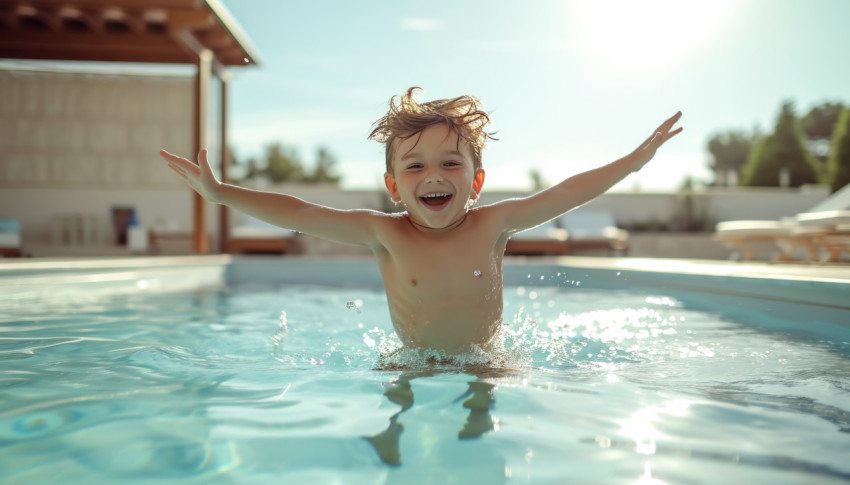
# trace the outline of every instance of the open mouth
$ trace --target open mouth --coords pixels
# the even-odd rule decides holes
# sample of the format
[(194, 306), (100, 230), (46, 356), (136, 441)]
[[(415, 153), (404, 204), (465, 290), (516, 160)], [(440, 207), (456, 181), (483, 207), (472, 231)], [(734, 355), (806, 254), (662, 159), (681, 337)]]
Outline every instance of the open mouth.
[(446, 206), (452, 198), (452, 195), (447, 193), (430, 193), (432, 194), (427, 194), (420, 197), (419, 198), (423, 203), (430, 208), (435, 209), (439, 209)]

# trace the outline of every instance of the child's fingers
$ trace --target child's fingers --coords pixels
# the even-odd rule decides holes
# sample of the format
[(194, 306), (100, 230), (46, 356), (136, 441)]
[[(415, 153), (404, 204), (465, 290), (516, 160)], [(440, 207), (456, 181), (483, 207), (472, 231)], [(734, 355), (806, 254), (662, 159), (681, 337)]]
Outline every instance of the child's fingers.
[(683, 112), (679, 111), (664, 122), (659, 126), (658, 131), (669, 132), (673, 125), (682, 117), (682, 113)]
[(208, 149), (202, 149), (198, 155), (198, 166), (201, 167), (202, 171), (205, 171), (211, 174), (212, 170), (208, 160)]
[(181, 177), (184, 179), (187, 179), (187, 176), (184, 171), (173, 165), (169, 163), (168, 166), (171, 169)]
[(173, 159), (169, 159), (168, 163), (171, 168), (177, 172), (187, 177), (191, 174), (195, 176), (200, 176), (200, 171), (199, 167), (192, 162), (182, 158), (178, 157), (174, 157)]
[(159, 154), (163, 158), (171, 162), (182, 160), (186, 160), (174, 154), (168, 152), (164, 150), (160, 150)]
[(171, 164), (189, 170), (199, 167), (196, 164), (184, 158), (170, 153), (164, 150), (160, 150), (160, 155)]

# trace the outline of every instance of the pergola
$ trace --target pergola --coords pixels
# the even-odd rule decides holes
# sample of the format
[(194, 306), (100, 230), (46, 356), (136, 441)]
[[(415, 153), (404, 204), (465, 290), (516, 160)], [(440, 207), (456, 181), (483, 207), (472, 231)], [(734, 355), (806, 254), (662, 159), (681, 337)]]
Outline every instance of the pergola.
[[(258, 54), (235, 20), (219, 0), (0, 0), (0, 58), (48, 60), (195, 64), (193, 145), (195, 154), (205, 146), (209, 120), (208, 105), (211, 77), (215, 76), (221, 81), (221, 178), (228, 180), (229, 152), (227, 145), (227, 97), (229, 77), (226, 68), (230, 66), (259, 65)], [(205, 202), (195, 193), (193, 203), (193, 246), (195, 253), (209, 253), (205, 220)], [(222, 245), (228, 240), (227, 208), (221, 207), (220, 226)]]

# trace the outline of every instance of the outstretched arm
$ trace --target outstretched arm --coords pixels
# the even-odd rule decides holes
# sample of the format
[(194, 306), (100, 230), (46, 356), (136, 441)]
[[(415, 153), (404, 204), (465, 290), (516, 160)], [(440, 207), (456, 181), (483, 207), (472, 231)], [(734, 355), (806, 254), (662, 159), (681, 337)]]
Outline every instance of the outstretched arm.
[(200, 150), (197, 164), (161, 149), (160, 155), (168, 162), (168, 166), (185, 180), (189, 186), (207, 200), (211, 202), (225, 205), (272, 224), (289, 229), (336, 241), (373, 247), (377, 242), (374, 229), (376, 218), (382, 217), (381, 213), (364, 210), (338, 210), (307, 202), (295, 197), (278, 193), (257, 191), (223, 183), (217, 179), (211, 168), (207, 158), (207, 150)]
[(663, 123), (634, 151), (625, 157), (603, 166), (571, 177), (557, 185), (527, 198), (505, 201), (505, 228), (510, 233), (521, 231), (541, 224), (589, 201), (602, 194), (631, 173), (639, 170), (652, 159), (658, 149), (670, 139), (681, 132), (683, 128), (672, 129), (681, 116), (682, 112), (678, 112)]

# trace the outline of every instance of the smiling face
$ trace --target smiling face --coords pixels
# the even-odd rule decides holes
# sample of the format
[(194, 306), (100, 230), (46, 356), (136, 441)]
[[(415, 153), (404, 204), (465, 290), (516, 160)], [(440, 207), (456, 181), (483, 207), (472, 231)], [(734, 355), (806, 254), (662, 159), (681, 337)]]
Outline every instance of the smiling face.
[(467, 201), (478, 198), (484, 179), (484, 170), (474, 168), (471, 147), (444, 123), (431, 126), (408, 138), (397, 140), (392, 161), (392, 173), (385, 174), (386, 185), (393, 201), (405, 203), (409, 218), (418, 226), (434, 230), (454, 228), (462, 220), (468, 208)]

